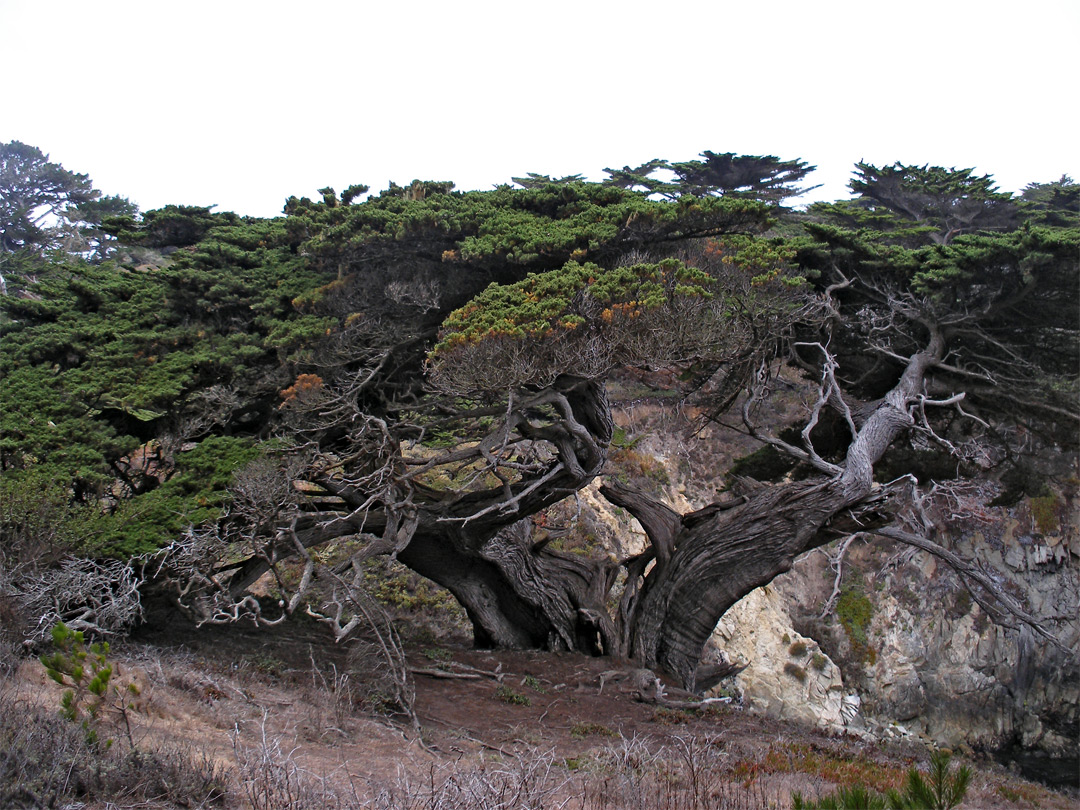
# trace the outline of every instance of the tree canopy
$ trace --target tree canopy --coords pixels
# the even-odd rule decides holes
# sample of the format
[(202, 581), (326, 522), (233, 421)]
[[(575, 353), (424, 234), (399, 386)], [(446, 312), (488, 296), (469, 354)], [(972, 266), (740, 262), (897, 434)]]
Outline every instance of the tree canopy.
[(715, 196), (750, 199), (775, 205), (813, 190), (817, 186), (803, 187), (798, 185), (816, 168), (801, 160), (782, 160), (774, 156), (757, 156), (705, 151), (699, 156), (703, 159), (681, 162), (670, 162), (656, 158), (637, 167), (625, 166), (621, 169), (604, 169), (609, 178), (604, 183), (626, 189), (640, 190), (670, 198), (686, 195), (697, 197)]
[[(201, 621), (277, 621), (305, 606), (344, 635), (350, 627), (349, 591), (363, 588), (365, 559), (388, 554), (447, 588), (466, 608), (478, 643), (576, 649), (630, 656), (699, 688), (717, 674), (701, 667), (702, 646), (726, 609), (804, 552), (852, 531), (878, 531), (947, 554), (909, 513), (910, 487), (928, 483), (926, 468), (892, 461), (898, 448), (944, 452), (965, 474), (1000, 477), (1021, 459), (1031, 433), (1072, 453), (1076, 437), (1078, 231), (1074, 183), (1032, 184), (1018, 200), (969, 170), (858, 164), (854, 200), (790, 212), (780, 206), (812, 169), (804, 161), (704, 152), (700, 162), (653, 161), (613, 172), (603, 184), (531, 174), (489, 191), (456, 192), (449, 181), (415, 181), (373, 195), (361, 184), (286, 201), (283, 216), (262, 221), (185, 205), (142, 213), (104, 205), (95, 227), (126, 246), (115, 258), (21, 253), (18, 287), (0, 300), (0, 469), (14, 504), (48, 483), (59, 537), (83, 536), (82, 553), (117, 556), (156, 552), (155, 584)], [(680, 397), (720, 424), (734, 423), (789, 460), (788, 475), (683, 514), (632, 483), (607, 478), (602, 494), (637, 518), (650, 540), (645, 551), (624, 559), (568, 554), (536, 536), (546, 511), (604, 475), (614, 430), (606, 382), (625, 370), (662, 373)], [(783, 364), (802, 370), (812, 392), (802, 422), (775, 436), (759, 418)], [(64, 172), (54, 205), (66, 211), (98, 200), (85, 177)], [(269, 608), (247, 589), (266, 573), (276, 578), (279, 606)], [(989, 583), (979, 596), (1002, 618), (1023, 614)], [(29, 507), (3, 516), (5, 539), (38, 522)], [(19, 143), (20, 166), (52, 176), (45, 157)], [(35, 232), (11, 218), (11, 245), (22, 250)]]
[(69, 171), (59, 164), (50, 162), (49, 156), (36, 147), (17, 141), (0, 144), (0, 255), (23, 250), (41, 251), (60, 246), (66, 237), (65, 249), (70, 253), (90, 252), (93, 257), (104, 258), (106, 236), (98, 227), (105, 216), (133, 213), (135, 207), (121, 197), (104, 197), (93, 186), (88, 175)]

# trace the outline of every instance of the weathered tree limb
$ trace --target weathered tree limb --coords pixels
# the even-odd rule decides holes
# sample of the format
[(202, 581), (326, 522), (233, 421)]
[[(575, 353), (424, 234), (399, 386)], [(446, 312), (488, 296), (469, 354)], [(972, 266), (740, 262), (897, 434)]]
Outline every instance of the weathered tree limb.
[(841, 594), (841, 585), (843, 573), (843, 561), (848, 548), (854, 540), (858, 538), (859, 534), (852, 534), (843, 539), (835, 554), (828, 556), (830, 566), (835, 574), (832, 591), (819, 615), (819, 619), (823, 618), (832, 612)]
[(474, 673), (463, 673), (431, 668), (419, 668), (411, 667), (408, 671), (415, 675), (421, 675), (438, 679), (482, 680), (482, 676)]
[(972, 560), (967, 560), (928, 538), (892, 526), (871, 530), (871, 533), (924, 550), (940, 559), (956, 572), (964, 586), (995, 623), (1013, 629), (1019, 629), (1018, 622), (1024, 624), (1059, 650), (1070, 656), (1078, 654), (1059, 640), (1040, 620), (1026, 611), (1018, 600), (1008, 594)]

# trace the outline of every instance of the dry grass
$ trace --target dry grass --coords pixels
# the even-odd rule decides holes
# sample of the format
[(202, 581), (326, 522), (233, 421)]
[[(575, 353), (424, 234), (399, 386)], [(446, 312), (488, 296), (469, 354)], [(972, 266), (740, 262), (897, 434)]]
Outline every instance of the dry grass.
[[(82, 806), (87, 810), (176, 807), (269, 810), (435, 810), (442, 808), (605, 810), (678, 810), (786, 808), (795, 789), (810, 797), (856, 781), (881, 790), (901, 783), (912, 756), (841, 738), (828, 738), (736, 711), (679, 713), (681, 722), (657, 721), (653, 708), (589, 690), (590, 659), (544, 659), (544, 690), (530, 692), (533, 706), (508, 705), (498, 698), (496, 683), (430, 679), (424, 681), (425, 711), (451, 719), (441, 728), (425, 724), (424, 743), (406, 730), (365, 714), (374, 684), (362, 682), (369, 674), (339, 646), (314, 643), (300, 634), (276, 637), (271, 647), (264, 636), (241, 637), (235, 632), (189, 649), (117, 644), (116, 656), (125, 677), (139, 682), (140, 696), (133, 714), (134, 748), (119, 733), (106, 732), (117, 741), (109, 750), (88, 744), (82, 729), (57, 715), (59, 691), (35, 661), (25, 661), (15, 674), (0, 678), (0, 808)], [(973, 784), (969, 806), (990, 808), (1069, 807), (1069, 798), (984, 769)], [(540, 664), (540, 658), (522, 653), (498, 658), (518, 677)], [(454, 655), (491, 670), (489, 659), (459, 649)], [(461, 706), (465, 725), (450, 709)]]
[(582, 810), (755, 810), (781, 806), (779, 793), (759, 783), (741, 784), (731, 779), (730, 756), (719, 736), (679, 734), (658, 747), (641, 738), (624, 739), (599, 751), (592, 767), (594, 774), (583, 783)]
[(885, 765), (866, 757), (853, 757), (820, 749), (804, 743), (782, 742), (771, 744), (764, 755), (749, 759), (742, 759), (734, 765), (734, 774), (749, 783), (762, 774), (795, 773), (807, 774), (834, 784), (847, 785), (861, 784), (881, 792), (902, 787), (906, 776), (907, 769), (898, 765)]
[(227, 774), (218, 764), (196, 748), (177, 743), (159, 748), (147, 749), (92, 744), (82, 728), (41, 707), (9, 681), (0, 686), (0, 762), (0, 807), (56, 807), (76, 802), (108, 802), (122, 806), (171, 807), (220, 807), (227, 796)]

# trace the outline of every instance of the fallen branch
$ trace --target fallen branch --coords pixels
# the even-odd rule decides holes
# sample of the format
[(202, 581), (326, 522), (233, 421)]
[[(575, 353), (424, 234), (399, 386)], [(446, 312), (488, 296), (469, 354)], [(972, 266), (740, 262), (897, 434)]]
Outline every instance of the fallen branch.
[(697, 701), (689, 700), (672, 700), (659, 696), (650, 700), (643, 699), (639, 702), (646, 702), (655, 704), (665, 708), (669, 708), (689, 710), (696, 710), (709, 705), (718, 704), (728, 704), (732, 702), (732, 697), (706, 698)]
[(410, 668), (409, 672), (415, 675), (420, 675), (440, 679), (452, 679), (481, 680), (483, 676), (474, 673), (454, 672), (430, 668)]

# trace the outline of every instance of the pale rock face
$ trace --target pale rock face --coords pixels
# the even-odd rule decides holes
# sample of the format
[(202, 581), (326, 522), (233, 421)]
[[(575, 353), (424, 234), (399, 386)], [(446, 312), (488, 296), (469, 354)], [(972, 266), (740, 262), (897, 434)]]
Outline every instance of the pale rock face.
[[(921, 592), (931, 591), (940, 598), (928, 600), (919, 612), (911, 612), (897, 596), (904, 589), (901, 571), (885, 579), (885, 589), (875, 596), (873, 629), (880, 658), (862, 687), (878, 715), (900, 719), (915, 708), (906, 698), (918, 688), (926, 699), (910, 718), (925, 736), (949, 747), (964, 744), (993, 747), (1001, 741), (1016, 740), (1021, 746), (1060, 755), (1076, 748), (1060, 731), (1075, 726), (1080, 686), (1075, 679), (1076, 663), (1039, 641), (1028, 631), (1015, 632), (992, 624), (978, 605), (955, 601), (964, 594), (955, 584), (948, 593), (941, 585), (942, 574), (930, 571), (923, 582), (911, 584)], [(1036, 615), (1056, 623), (1051, 625), (1066, 645), (1075, 646), (1079, 634), (1075, 617), (1079, 585), (1074, 559), (1070, 559), (1064, 540), (1075, 531), (1071, 526), (1062, 535), (1033, 538), (1018, 531), (1016, 520), (991, 537), (979, 533), (952, 540), (959, 552), (982, 561), (988, 570), (1011, 573), (1002, 576)], [(897, 684), (912, 684), (908, 695), (897, 689)]]
[(902, 722), (910, 721), (923, 713), (927, 703), (927, 697), (917, 668), (925, 664), (926, 654), (921, 638), (910, 631), (918, 619), (896, 601), (890, 601), (886, 607), (879, 602), (878, 608), (887, 610), (887, 615), (881, 619), (882, 635), (879, 653), (872, 668), (873, 678), (877, 688), (876, 700), (890, 707), (890, 719)]
[(733, 679), (747, 707), (773, 717), (838, 730), (845, 727), (845, 712), (850, 722), (858, 715), (851, 705), (844, 705), (844, 686), (839, 668), (821, 651), (817, 643), (795, 632), (778, 591), (767, 586), (753, 591), (725, 614), (714, 633), (713, 642), (731, 661), (750, 664)]

